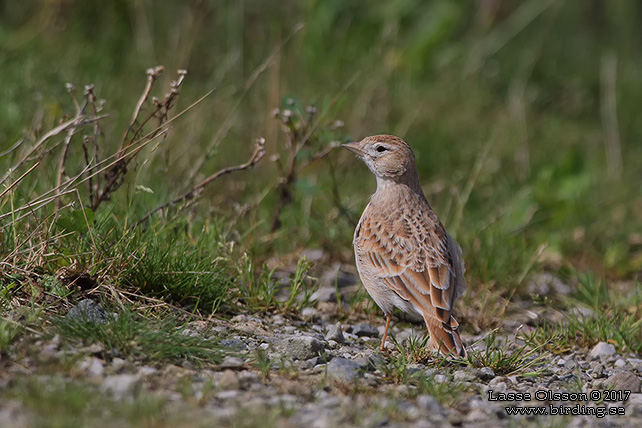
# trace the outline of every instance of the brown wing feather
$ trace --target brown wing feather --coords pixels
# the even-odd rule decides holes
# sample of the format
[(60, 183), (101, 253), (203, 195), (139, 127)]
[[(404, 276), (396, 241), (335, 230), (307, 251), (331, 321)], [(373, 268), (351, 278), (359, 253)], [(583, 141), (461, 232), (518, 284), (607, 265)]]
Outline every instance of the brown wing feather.
[[(429, 313), (442, 322), (451, 322), (451, 315), (455, 298), (463, 292), (463, 278), (457, 278), (455, 274), (462, 270), (453, 265), (453, 255), (459, 263), (460, 254), (451, 254), (453, 249), (450, 240), (443, 227), (432, 211), (418, 207), (416, 203), (412, 209), (404, 210), (405, 216), (393, 207), (372, 209), (367, 217), (365, 214), (355, 234), (355, 245), (361, 255), (361, 262), (376, 268), (379, 278), (402, 298)], [(391, 227), (382, 228), (384, 224)]]

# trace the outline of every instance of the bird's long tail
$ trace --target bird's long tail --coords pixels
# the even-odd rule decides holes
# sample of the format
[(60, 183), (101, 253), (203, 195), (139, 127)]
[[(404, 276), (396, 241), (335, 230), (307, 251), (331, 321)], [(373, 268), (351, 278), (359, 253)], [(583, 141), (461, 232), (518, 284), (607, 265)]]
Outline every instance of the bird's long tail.
[(429, 346), (444, 356), (454, 358), (466, 358), (466, 352), (458, 332), (459, 322), (451, 315), (449, 322), (443, 322), (433, 318), (428, 317), (424, 317), (430, 336)]

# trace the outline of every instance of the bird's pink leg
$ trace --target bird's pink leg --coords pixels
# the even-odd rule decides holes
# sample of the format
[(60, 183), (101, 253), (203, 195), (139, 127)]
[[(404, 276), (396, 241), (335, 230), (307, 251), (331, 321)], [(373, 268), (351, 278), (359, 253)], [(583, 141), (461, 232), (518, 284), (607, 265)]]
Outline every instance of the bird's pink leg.
[(384, 332), (381, 344), (381, 351), (383, 352), (385, 348), (385, 345), (387, 337), (389, 327), (392, 315), (392, 313), (391, 313), (387, 315), (387, 318)]

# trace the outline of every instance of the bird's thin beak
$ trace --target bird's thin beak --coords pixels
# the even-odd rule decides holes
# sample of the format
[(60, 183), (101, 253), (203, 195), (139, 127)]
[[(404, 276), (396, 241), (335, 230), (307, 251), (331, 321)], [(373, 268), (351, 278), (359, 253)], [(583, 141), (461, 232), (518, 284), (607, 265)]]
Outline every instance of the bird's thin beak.
[(342, 145), (343, 147), (349, 150), (359, 156), (363, 156), (365, 154), (363, 150), (362, 150), (359, 142), (351, 142), (343, 144)]

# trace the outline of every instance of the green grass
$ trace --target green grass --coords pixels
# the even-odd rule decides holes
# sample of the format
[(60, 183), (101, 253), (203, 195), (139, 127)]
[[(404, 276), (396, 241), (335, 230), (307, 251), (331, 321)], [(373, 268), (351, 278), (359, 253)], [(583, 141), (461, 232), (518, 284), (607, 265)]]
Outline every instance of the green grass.
[(109, 316), (105, 324), (64, 318), (55, 321), (56, 331), (60, 333), (63, 338), (72, 342), (77, 341), (84, 345), (99, 344), (104, 347), (105, 356), (113, 357), (130, 358), (134, 360), (153, 364), (166, 363), (179, 363), (187, 361), (197, 364), (215, 364), (220, 363), (226, 354), (225, 349), (219, 346), (216, 339), (207, 339), (199, 335), (193, 336), (182, 334), (185, 324), (179, 324), (175, 318), (165, 316), (164, 320), (158, 319), (147, 319), (126, 310), (120, 312), (117, 317)]
[[(354, 3), (302, 1), (268, 2), (203, 2), (124, 5), (74, 1), (12, 3), (0, 7), (0, 61), (4, 83), (0, 95), (0, 353), (4, 356), (55, 329), (71, 341), (100, 343), (136, 359), (145, 359), (140, 342), (154, 350), (147, 361), (179, 361), (193, 350), (195, 361), (218, 361), (219, 350), (207, 355), (196, 342), (180, 342), (176, 332), (189, 312), (194, 318), (268, 312), (293, 313), (315, 304), (309, 299), (326, 264), (353, 262), (351, 242), (355, 224), (376, 184), (368, 169), (336, 144), (381, 132), (399, 134), (413, 146), (425, 194), (449, 231), (462, 246), (467, 267), (467, 291), (455, 309), (463, 332), (478, 334), (499, 327), (515, 301), (532, 299), (525, 290), (531, 275), (547, 270), (571, 285), (571, 297), (551, 296), (551, 309), (566, 312), (575, 305), (589, 306), (593, 316), (567, 316), (562, 324), (540, 324), (526, 336), (530, 349), (509, 349), (490, 340), (475, 358), (502, 374), (537, 371), (535, 350), (562, 352), (608, 340), (623, 352), (641, 352), (639, 275), (642, 268), (640, 171), (639, 75), (640, 4), (619, 3), (524, 1), (461, 5), (449, 0), (384, 2), (365, 9)], [(121, 315), (107, 325), (51, 326), (70, 306), (86, 297), (97, 299)], [(424, 342), (415, 338), (389, 362), (389, 380), (415, 383), (404, 370), (409, 362), (426, 361)], [(361, 289), (338, 312), (347, 319), (354, 312), (379, 313)], [(145, 70), (160, 64), (166, 66), (137, 110), (146, 82)], [(325, 253), (320, 267), (300, 258), (301, 250), (315, 248)], [(233, 173), (225, 168), (245, 163), (255, 153), (254, 163)], [(265, 137), (263, 158), (255, 152), (257, 137)], [(257, 357), (264, 378), (270, 367)], [(57, 129), (77, 117), (78, 123)]]
[(575, 346), (590, 348), (599, 342), (606, 342), (611, 343), (621, 352), (642, 353), (642, 287), (639, 282), (635, 281), (628, 296), (621, 295), (607, 289), (604, 280), (590, 273), (577, 274), (578, 289), (568, 304), (572, 307), (578, 305), (587, 306), (591, 311), (588, 315), (577, 311), (563, 314), (563, 321), (559, 323), (546, 322), (524, 336), (526, 341), (535, 346), (544, 346), (556, 353), (563, 353)]
[(468, 357), (468, 363), (475, 367), (488, 367), (492, 369), (497, 376), (505, 376), (518, 375), (526, 377), (539, 376), (548, 369), (549, 355), (544, 346), (537, 346), (531, 347), (521, 346), (512, 346), (507, 339), (503, 344), (498, 343), (495, 330), (484, 339), (485, 345), (485, 349), (480, 351), (474, 350), (470, 351)]

